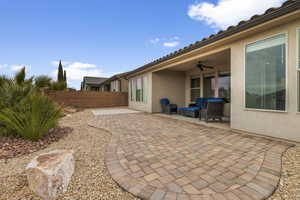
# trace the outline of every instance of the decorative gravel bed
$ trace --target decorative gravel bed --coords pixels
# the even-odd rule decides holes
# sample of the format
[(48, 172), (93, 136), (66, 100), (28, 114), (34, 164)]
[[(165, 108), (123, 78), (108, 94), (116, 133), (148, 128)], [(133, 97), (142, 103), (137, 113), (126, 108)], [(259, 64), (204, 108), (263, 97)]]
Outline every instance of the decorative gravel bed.
[(66, 127), (59, 127), (52, 129), (48, 134), (48, 135), (37, 141), (32, 141), (26, 140), (20, 137), (16, 138), (12, 137), (1, 137), (0, 135), (0, 159), (8, 159), (32, 153), (38, 151), (47, 147), (52, 143), (56, 142), (67, 135), (68, 134), (72, 132), (72, 128)]
[(300, 146), (299, 144), (294, 147), (287, 150), (284, 154), (282, 158), (282, 172), (280, 182), (278, 187), (274, 194), (267, 200), (300, 200)]
[(76, 113), (64, 117), (61, 121), (61, 126), (64, 126), (73, 128), (73, 132), (55, 143), (53, 143), (46, 148), (38, 152), (10, 159), (5, 163), (4, 159), (0, 160), (0, 200), (38, 200), (40, 199), (29, 190), (26, 179), (24, 175), (24, 169), (27, 164), (32, 158), (41, 153), (48, 152), (55, 149), (73, 149), (75, 152), (75, 157), (76, 161), (75, 172), (73, 176), (67, 192), (57, 199), (62, 200), (132, 200), (137, 198), (119, 188), (117, 184), (112, 180), (106, 168), (103, 158), (106, 144), (109, 142), (111, 136), (110, 133), (93, 128), (88, 126), (88, 121), (94, 117), (91, 112), (87, 110), (85, 111)]

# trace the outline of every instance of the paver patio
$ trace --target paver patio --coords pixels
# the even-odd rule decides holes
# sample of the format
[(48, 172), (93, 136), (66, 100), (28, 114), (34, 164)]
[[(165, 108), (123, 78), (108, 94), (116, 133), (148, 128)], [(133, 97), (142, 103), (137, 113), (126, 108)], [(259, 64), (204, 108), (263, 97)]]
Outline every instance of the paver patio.
[(270, 196), (276, 188), (280, 178), (282, 152), (292, 145), (285, 143), (260, 137), (245, 135), (231, 131), (197, 125), (181, 121), (142, 113), (137, 114), (126, 114), (97, 116), (89, 125), (106, 130), (112, 133), (112, 138), (106, 153), (106, 164), (112, 177), (122, 188), (143, 199), (158, 200), (180, 200), (187, 199), (194, 200), (198, 199), (227, 200), (260, 200)]

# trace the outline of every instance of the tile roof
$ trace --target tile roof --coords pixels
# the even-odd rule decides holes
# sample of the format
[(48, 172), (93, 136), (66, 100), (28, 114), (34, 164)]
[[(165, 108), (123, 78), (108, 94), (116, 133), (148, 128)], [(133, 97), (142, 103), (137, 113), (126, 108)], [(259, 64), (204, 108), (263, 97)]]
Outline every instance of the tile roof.
[(260, 15), (256, 15), (252, 16), (249, 20), (245, 21), (241, 21), (235, 26), (230, 26), (225, 30), (220, 30), (217, 34), (213, 34), (196, 42), (162, 57), (151, 62), (128, 73), (128, 75), (144, 70), (153, 66), (180, 55), (182, 55), (191, 51), (202, 47), (214, 42), (232, 35), (242, 31), (263, 23), (273, 19), (284, 15), (294, 11), (300, 9), (300, 0), (288, 0), (279, 7), (277, 8), (270, 8)]
[(125, 73), (120, 73), (113, 76), (107, 79), (101, 83), (101, 85), (109, 82), (110, 81), (117, 80), (115, 79), (126, 77), (126, 75), (130, 73), (131, 72), (123, 72)]
[(83, 79), (83, 82), (86, 84), (100, 84), (109, 78), (101, 77), (89, 77), (85, 76)]

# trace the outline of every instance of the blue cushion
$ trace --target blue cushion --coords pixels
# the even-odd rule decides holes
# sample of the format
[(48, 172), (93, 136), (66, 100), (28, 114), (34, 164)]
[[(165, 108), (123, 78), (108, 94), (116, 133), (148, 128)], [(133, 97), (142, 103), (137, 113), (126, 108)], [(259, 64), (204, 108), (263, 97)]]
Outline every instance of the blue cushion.
[(190, 111), (194, 112), (202, 109), (206, 107), (208, 101), (209, 102), (224, 102), (224, 99), (222, 98), (197, 98), (196, 101), (196, 106), (186, 107), (180, 108), (177, 110), (182, 111)]
[(196, 100), (196, 104), (199, 108), (200, 109), (204, 107), (206, 102), (206, 99), (204, 98), (197, 98)]
[(192, 106), (194, 107), (189, 107), (179, 108), (180, 111), (190, 111), (194, 112), (199, 110), (199, 107)]
[(199, 107), (189, 107), (188, 106), (187, 111), (193, 111), (194, 112), (199, 110)]
[(222, 98), (209, 98), (208, 97), (207, 102), (214, 102), (219, 103), (220, 102), (224, 102), (224, 99)]
[(164, 105), (166, 105), (170, 104), (170, 103), (169, 99), (165, 98), (161, 98), (163, 99), (160, 99), (160, 103)]

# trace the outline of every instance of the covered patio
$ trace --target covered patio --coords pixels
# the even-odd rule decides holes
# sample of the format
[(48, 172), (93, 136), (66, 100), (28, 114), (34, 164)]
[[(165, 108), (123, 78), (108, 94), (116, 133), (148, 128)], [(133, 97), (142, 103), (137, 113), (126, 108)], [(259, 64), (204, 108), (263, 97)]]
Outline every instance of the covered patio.
[[(194, 106), (198, 103), (199, 98), (208, 99), (220, 98), (224, 100), (224, 104), (222, 109), (222, 121), (213, 124), (223, 124), (225, 123), (228, 128), (230, 126), (231, 106), (231, 54), (230, 49), (226, 49), (191, 60), (189, 60), (173, 66), (169, 66), (153, 72), (152, 77), (152, 111), (157, 113), (162, 112), (160, 101), (163, 97), (169, 100), (171, 104), (177, 104), (177, 111), (184, 110), (181, 108)], [(176, 113), (172, 113), (172, 115), (179, 115), (179, 112)], [(193, 118), (198, 118), (198, 114), (197, 114)], [(182, 111), (180, 114), (186, 116)], [(200, 108), (198, 112), (202, 112)]]

